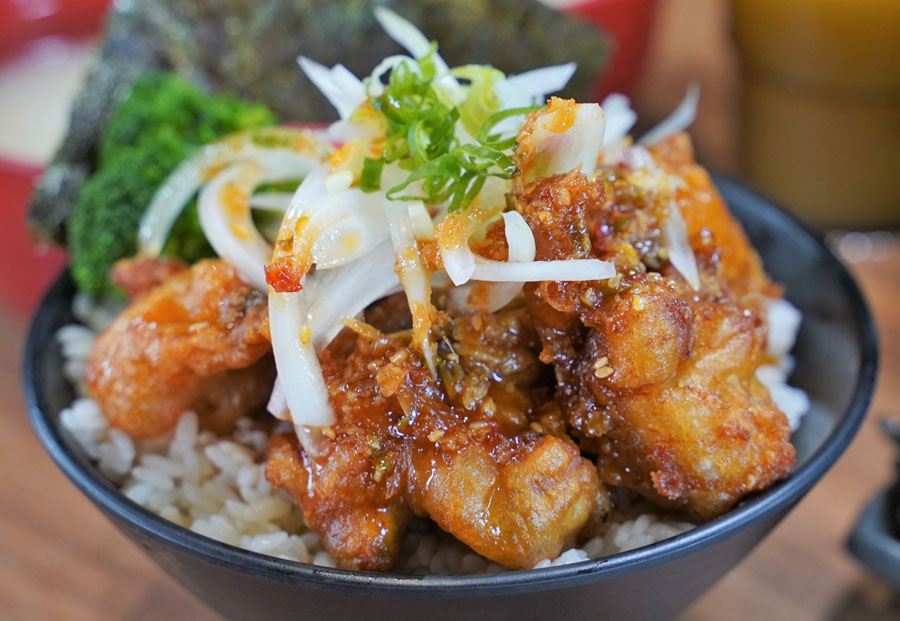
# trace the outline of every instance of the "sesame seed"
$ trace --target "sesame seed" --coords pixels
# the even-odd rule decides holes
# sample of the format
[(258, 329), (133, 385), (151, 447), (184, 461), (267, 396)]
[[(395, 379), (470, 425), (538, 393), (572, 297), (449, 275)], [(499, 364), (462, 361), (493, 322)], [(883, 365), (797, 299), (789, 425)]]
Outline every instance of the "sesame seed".
[(608, 357), (604, 356), (595, 361), (593, 367), (595, 376), (599, 379), (603, 379), (615, 373), (612, 367), (608, 366)]
[(439, 429), (433, 431), (429, 433), (427, 437), (430, 442), (436, 442), (443, 437), (445, 432)]

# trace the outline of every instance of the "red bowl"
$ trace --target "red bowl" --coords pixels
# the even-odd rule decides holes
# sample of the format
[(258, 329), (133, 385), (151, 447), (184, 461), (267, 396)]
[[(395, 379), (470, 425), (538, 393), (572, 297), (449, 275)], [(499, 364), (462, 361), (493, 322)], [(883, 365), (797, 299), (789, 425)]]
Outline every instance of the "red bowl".
[(44, 244), (36, 244), (29, 235), (26, 224), (26, 211), (34, 180), (42, 172), (40, 168), (0, 159), (0, 266), (0, 303), (25, 316), (30, 315), (37, 306), (41, 295), (65, 263), (67, 255), (57, 247)]
[[(57, 247), (37, 243), (30, 236), (25, 221), (27, 206), (33, 185), (41, 170), (40, 166), (4, 159), (0, 153), (0, 266), (0, 303), (23, 315), (29, 315), (37, 306), (40, 296), (66, 261), (66, 254)], [(94, 36), (100, 28), (111, 0), (0, 0), (0, 64), (9, 61), (29, 44), (46, 37), (62, 37), (76, 39)]]
[(656, 0), (585, 0), (570, 6), (567, 10), (571, 13), (581, 16), (598, 26), (612, 37), (612, 55), (607, 69), (597, 82), (594, 94), (598, 100), (611, 92), (630, 93), (641, 70), (652, 23)]
[(98, 32), (111, 0), (0, 0), (0, 57), (14, 53), (27, 44), (47, 36), (59, 36), (78, 37), (89, 36)]

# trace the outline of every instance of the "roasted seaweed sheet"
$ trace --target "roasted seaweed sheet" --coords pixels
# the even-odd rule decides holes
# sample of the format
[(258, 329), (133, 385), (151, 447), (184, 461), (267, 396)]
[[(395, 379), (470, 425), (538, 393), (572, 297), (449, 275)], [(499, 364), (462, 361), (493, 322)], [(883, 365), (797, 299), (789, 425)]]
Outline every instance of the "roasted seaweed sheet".
[(65, 244), (65, 224), (82, 183), (93, 170), (96, 145), (109, 112), (128, 93), (131, 82), (146, 69), (170, 69), (215, 92), (232, 94), (266, 103), (282, 120), (323, 122), (334, 118), (333, 110), (303, 75), (296, 63), (297, 54), (304, 54), (328, 65), (343, 63), (358, 75), (368, 74), (376, 60), (401, 51), (383, 32), (373, 17), (373, 5), (386, 5), (414, 22), (432, 39), (440, 42), (441, 53), (452, 65), (486, 61), (509, 73), (574, 60), (580, 66), (566, 94), (580, 99), (589, 96), (591, 80), (602, 71), (607, 54), (607, 41), (593, 26), (545, 7), (532, 0), (204, 0), (118, 0), (109, 16), (105, 35), (72, 110), (69, 131), (52, 162), (36, 186), (29, 212), (29, 223), (36, 236)]

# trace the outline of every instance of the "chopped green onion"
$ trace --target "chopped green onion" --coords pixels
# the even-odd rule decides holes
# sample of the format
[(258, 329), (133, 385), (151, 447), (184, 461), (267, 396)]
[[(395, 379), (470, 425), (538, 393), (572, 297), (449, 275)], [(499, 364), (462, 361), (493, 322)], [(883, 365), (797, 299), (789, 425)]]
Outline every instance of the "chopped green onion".
[[(394, 163), (411, 174), (402, 182), (387, 190), (386, 195), (390, 200), (420, 200), (433, 205), (448, 202), (450, 211), (455, 211), (471, 204), (489, 176), (511, 178), (517, 173), (512, 153), (516, 137), (491, 133), (498, 123), (507, 118), (537, 110), (539, 106), (496, 111), (499, 103), (493, 91), (493, 80), (504, 77), (502, 73), (490, 67), (471, 65), (453, 70), (452, 75), (469, 80), (471, 84), (466, 99), (460, 107), (455, 105), (433, 84), (436, 73), (433, 58), (437, 47), (433, 45), (429, 54), (413, 63), (401, 62), (392, 71), (383, 94), (372, 100), (373, 107), (384, 115), (389, 127), (381, 158), (365, 160), (359, 187), (367, 192), (379, 189), (384, 164)], [(456, 135), (458, 121), (478, 142), (473, 144), (461, 144)], [(407, 187), (421, 180), (421, 193), (406, 193)]]
[(366, 192), (377, 191), (380, 187), (380, 182), (384, 161), (382, 158), (374, 159), (365, 157), (359, 183), (359, 188)]
[(504, 139), (499, 134), (491, 135), (490, 132), (500, 122), (508, 118), (529, 113), (538, 110), (544, 106), (528, 106), (530, 107), (514, 108), (505, 110), (494, 113), (485, 121), (477, 135), (476, 138), (482, 145), (500, 150), (506, 150), (511, 148), (515, 143), (516, 137), (514, 136)]

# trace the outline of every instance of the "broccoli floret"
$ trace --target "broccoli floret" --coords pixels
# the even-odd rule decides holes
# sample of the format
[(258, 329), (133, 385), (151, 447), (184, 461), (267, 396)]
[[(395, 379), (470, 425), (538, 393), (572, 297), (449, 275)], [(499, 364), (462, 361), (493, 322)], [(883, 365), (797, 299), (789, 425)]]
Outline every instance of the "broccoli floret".
[[(135, 82), (129, 95), (118, 107), (105, 128), (100, 142), (97, 170), (83, 186), (68, 226), (68, 241), (73, 276), (80, 289), (96, 296), (118, 293), (108, 279), (109, 270), (117, 259), (134, 255), (137, 249), (137, 228), (143, 214), (158, 187), (177, 166), (200, 146), (233, 132), (274, 123), (274, 116), (266, 107), (233, 98), (210, 95), (174, 74), (151, 72), (143, 75)], [(164, 250), (166, 254), (191, 262), (214, 254), (200, 228), (196, 207), (192, 202), (177, 221)]]

